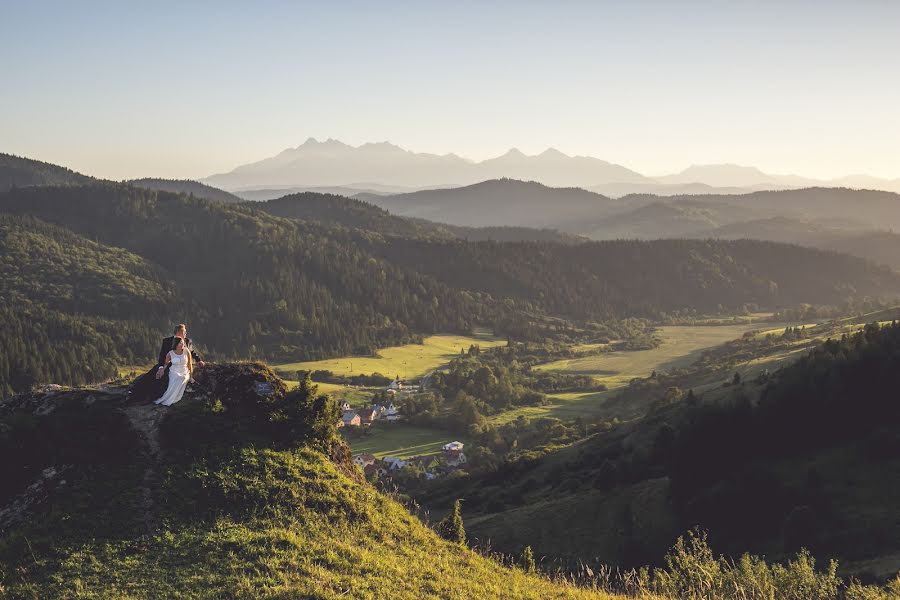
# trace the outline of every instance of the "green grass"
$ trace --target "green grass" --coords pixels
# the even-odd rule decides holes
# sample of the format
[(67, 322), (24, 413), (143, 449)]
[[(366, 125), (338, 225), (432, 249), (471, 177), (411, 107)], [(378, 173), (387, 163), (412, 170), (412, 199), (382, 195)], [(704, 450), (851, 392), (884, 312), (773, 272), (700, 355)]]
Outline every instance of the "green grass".
[(380, 458), (386, 456), (396, 456), (402, 458), (439, 454), (444, 444), (456, 440), (465, 441), (442, 430), (400, 423), (386, 424), (376, 424), (371, 431), (371, 435), (360, 438), (351, 438), (349, 442), (353, 453), (370, 453)]
[[(170, 517), (159, 531), (147, 538), (127, 529), (112, 537), (94, 537), (86, 530), (83, 539), (30, 539), (22, 537), (6, 543), (21, 545), (21, 566), (10, 569), (0, 583), (0, 597), (105, 599), (176, 598), (395, 599), (492, 599), (496, 598), (602, 600), (612, 597), (504, 566), (462, 546), (442, 540), (403, 507), (366, 484), (352, 480), (319, 452), (244, 449), (222, 464), (210, 464), (175, 474), (162, 493), (189, 501), (169, 503)], [(189, 507), (216, 509), (212, 517), (190, 513)]]
[(423, 344), (411, 344), (381, 349), (376, 357), (351, 357), (305, 362), (297, 362), (272, 365), (275, 370), (288, 373), (299, 370), (329, 370), (338, 375), (346, 376), (379, 372), (389, 377), (399, 376), (403, 379), (410, 379), (420, 377), (446, 364), (462, 350), (466, 350), (474, 344), (485, 348), (506, 345), (506, 340), (495, 337), (486, 332), (480, 332), (472, 336), (462, 336), (443, 334), (426, 337)]
[(561, 360), (538, 366), (536, 369), (594, 376), (599, 381), (612, 388), (627, 384), (632, 378), (649, 376), (654, 370), (661, 372), (675, 368), (687, 366), (696, 360), (704, 350), (741, 337), (746, 332), (752, 330), (756, 327), (748, 323), (736, 325), (716, 326), (665, 326), (657, 329), (663, 343), (656, 348), (647, 350), (610, 352), (581, 358)]
[(628, 384), (631, 379), (647, 377), (654, 371), (661, 373), (676, 368), (683, 368), (696, 361), (705, 350), (740, 337), (746, 332), (758, 327), (748, 321), (733, 325), (713, 326), (663, 326), (658, 331), (663, 343), (656, 348), (647, 350), (610, 352), (581, 358), (560, 360), (538, 366), (534, 369), (593, 376), (598, 382), (606, 385), (609, 390), (601, 392), (578, 392), (549, 395), (550, 403), (544, 406), (525, 407), (505, 412), (492, 418), (492, 422), (499, 424), (511, 421), (520, 416), (535, 418), (540, 417), (554, 417), (564, 419), (572, 419), (579, 416), (586, 419), (617, 416), (606, 408), (606, 402), (622, 387)]
[[(339, 402), (346, 401), (357, 408), (369, 405), (374, 394), (379, 388), (356, 387), (344, 385), (315, 382), (315, 385), (320, 393), (324, 393), (334, 398)], [(295, 380), (284, 380), (289, 390), (292, 390), (298, 386), (299, 382)]]

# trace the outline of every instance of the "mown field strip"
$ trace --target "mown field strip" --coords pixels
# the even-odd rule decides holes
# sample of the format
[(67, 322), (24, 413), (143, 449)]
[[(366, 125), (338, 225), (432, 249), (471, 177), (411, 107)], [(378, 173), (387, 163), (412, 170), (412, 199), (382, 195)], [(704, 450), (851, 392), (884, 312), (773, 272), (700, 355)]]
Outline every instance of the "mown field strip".
[(420, 377), (435, 369), (445, 365), (463, 350), (467, 350), (473, 344), (485, 348), (506, 345), (506, 340), (495, 337), (484, 331), (471, 336), (464, 336), (440, 334), (426, 337), (423, 344), (411, 344), (381, 349), (376, 357), (351, 357), (301, 362), (285, 363), (274, 365), (275, 369), (289, 373), (298, 370), (328, 370), (338, 375), (345, 376), (364, 374), (380, 373), (389, 377), (400, 376), (403, 380)]

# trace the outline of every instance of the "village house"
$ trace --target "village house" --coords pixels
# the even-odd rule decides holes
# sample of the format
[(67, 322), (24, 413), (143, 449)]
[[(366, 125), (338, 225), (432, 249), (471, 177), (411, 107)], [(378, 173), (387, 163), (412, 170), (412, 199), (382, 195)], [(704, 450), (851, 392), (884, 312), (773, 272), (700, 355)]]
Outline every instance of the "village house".
[(367, 408), (359, 411), (358, 415), (360, 419), (361, 424), (365, 425), (369, 425), (379, 418), (378, 411), (373, 408)]
[(361, 453), (353, 456), (353, 463), (364, 470), (367, 466), (374, 465), (376, 458), (373, 454), (367, 453)]
[(444, 445), (442, 448), (444, 455), (445, 462), (448, 467), (458, 467), (468, 462), (463, 452), (464, 444), (458, 441), (454, 441)]
[(385, 456), (381, 461), (391, 470), (397, 470), (401, 469), (405, 467), (409, 464), (409, 461), (402, 459), (398, 457), (389, 456)]
[(453, 441), (442, 446), (442, 450), (443, 450), (445, 454), (450, 453), (457, 453), (462, 452), (464, 445), (462, 442), (457, 441)]
[(384, 416), (387, 421), (396, 421), (401, 420), (403, 416), (401, 414), (398, 407), (391, 401), (389, 401), (382, 407), (384, 408), (383, 412)]
[(446, 457), (446, 463), (448, 467), (459, 467), (467, 463), (467, 459), (464, 453), (461, 452), (453, 456)]
[(398, 376), (395, 380), (390, 383), (387, 389), (389, 391), (393, 390), (395, 393), (402, 391), (403, 385)]
[(348, 412), (352, 410), (351, 406), (347, 401), (343, 401), (340, 406), (342, 413)]
[(345, 411), (342, 416), (342, 421), (344, 426), (355, 426), (357, 427), (361, 425), (361, 419), (359, 414), (353, 411)]

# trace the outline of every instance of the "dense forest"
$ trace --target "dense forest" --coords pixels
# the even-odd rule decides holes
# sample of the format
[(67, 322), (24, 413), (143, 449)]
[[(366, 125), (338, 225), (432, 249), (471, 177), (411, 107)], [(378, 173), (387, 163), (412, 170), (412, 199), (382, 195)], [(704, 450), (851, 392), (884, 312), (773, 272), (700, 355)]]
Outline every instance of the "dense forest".
[[(201, 348), (211, 356), (280, 359), (313, 359), (343, 354), (370, 354), (375, 348), (417, 340), (423, 333), (468, 332), (481, 325), (514, 339), (598, 337), (621, 320), (634, 316), (655, 319), (671, 315), (787, 307), (803, 302), (836, 304), (846, 299), (895, 294), (900, 288), (900, 275), (851, 257), (774, 243), (707, 241), (609, 242), (566, 245), (543, 242), (469, 242), (437, 236), (385, 235), (374, 225), (341, 227), (314, 220), (279, 218), (248, 204), (225, 204), (179, 194), (99, 181), (89, 185), (16, 188), (0, 195), (0, 213), (32, 218), (7, 221), (11, 227), (33, 229), (58, 241), (34, 243), (73, 258), (85, 254), (74, 269), (48, 270), (44, 262), (67, 263), (28, 251), (8, 252), (6, 262), (16, 266), (3, 290), (11, 321), (22, 323), (38, 309), (18, 299), (40, 300), (40, 310), (53, 310), (57, 318), (93, 324), (89, 334), (109, 335), (97, 320), (119, 319), (122, 332), (134, 332), (141, 342), (128, 342), (138, 363), (147, 346), (147, 331), (168, 332), (173, 322), (186, 321)], [(75, 359), (53, 372), (40, 367), (32, 374), (66, 383), (82, 381), (71, 373)], [(343, 214), (357, 206), (327, 196), (337, 207), (319, 207)], [(55, 274), (47, 283), (29, 283), (25, 273), (44, 273)], [(133, 294), (134, 298), (108, 291), (112, 282)], [(23, 233), (6, 237), (11, 246), (22, 245)], [(82, 288), (100, 288), (83, 295)], [(361, 212), (359, 225), (368, 223)]]
[(661, 317), (678, 312), (713, 313), (745, 308), (789, 306), (801, 303), (833, 304), (849, 297), (893, 295), (898, 281), (896, 273), (857, 258), (817, 250), (759, 241), (677, 240), (593, 242), (572, 246), (544, 243), (467, 243), (456, 241), (437, 242), (406, 238), (370, 243), (371, 251), (398, 265), (436, 276), (453, 286), (538, 303), (549, 312), (578, 318), (599, 319), (626, 316)]
[(0, 297), (3, 301), (0, 313), (3, 335), (0, 339), (0, 395), (29, 389), (33, 384), (47, 382), (85, 383), (115, 376), (117, 364), (143, 362), (154, 350), (158, 335), (151, 324), (164, 318), (175, 294), (165, 281), (162, 269), (129, 252), (87, 240), (69, 231), (31, 218), (0, 214)]
[(82, 236), (126, 249), (161, 267), (173, 296), (167, 307), (168, 321), (158, 324), (160, 332), (169, 330), (171, 321), (187, 320), (200, 344), (220, 354), (239, 356), (282, 356), (314, 358), (339, 353), (367, 353), (377, 346), (408, 342), (415, 332), (466, 331), (479, 316), (479, 304), (429, 277), (393, 266), (364, 253), (343, 235), (315, 225), (275, 218), (252, 209), (115, 184), (99, 184), (85, 187), (20, 189), (0, 197), (0, 211), (27, 214), (67, 227)]
[[(762, 388), (758, 401), (740, 387), (725, 406), (698, 406), (691, 411), (687, 424), (672, 437), (671, 447), (667, 449), (666, 468), (672, 479), (672, 498), (681, 519), (708, 527), (722, 545), (730, 549), (745, 548), (747, 543), (781, 534), (788, 552), (804, 546), (819, 552), (855, 558), (896, 550), (900, 527), (878, 499), (894, 497), (900, 490), (900, 439), (895, 426), (900, 413), (896, 390), (900, 387), (900, 326), (896, 322), (882, 327), (875, 322), (856, 334), (828, 340), (795, 363), (784, 368)], [(733, 519), (735, 509), (744, 514), (744, 519)], [(836, 501), (849, 493), (856, 500)]]

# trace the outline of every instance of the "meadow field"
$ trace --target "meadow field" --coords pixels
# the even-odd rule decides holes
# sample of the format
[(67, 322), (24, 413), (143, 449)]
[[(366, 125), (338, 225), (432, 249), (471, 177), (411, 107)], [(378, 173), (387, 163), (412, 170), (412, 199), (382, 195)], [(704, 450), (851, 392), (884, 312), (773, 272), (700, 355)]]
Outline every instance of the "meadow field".
[(742, 323), (734, 325), (714, 326), (664, 326), (657, 329), (657, 334), (663, 341), (657, 348), (646, 350), (608, 352), (581, 358), (560, 360), (535, 367), (536, 369), (594, 376), (597, 380), (612, 389), (627, 384), (632, 378), (649, 376), (653, 371), (661, 372), (689, 365), (700, 357), (703, 351), (715, 346), (741, 337), (744, 333), (760, 327), (749, 323)]
[(732, 325), (662, 326), (656, 330), (662, 342), (658, 347), (647, 350), (608, 352), (580, 358), (560, 360), (536, 366), (535, 369), (593, 376), (598, 382), (607, 386), (607, 391), (562, 393), (550, 395), (550, 404), (542, 406), (523, 407), (494, 416), (491, 420), (498, 424), (508, 422), (520, 416), (533, 417), (551, 416), (563, 419), (607, 417), (615, 416), (608, 411), (605, 402), (633, 379), (647, 377), (655, 371), (662, 373), (671, 369), (685, 367), (697, 360), (704, 351), (716, 346), (742, 337), (746, 332), (758, 329), (761, 325), (748, 320)]
[(505, 345), (507, 340), (495, 337), (486, 331), (480, 331), (471, 336), (441, 334), (425, 337), (423, 344), (411, 344), (381, 349), (375, 357), (347, 357), (314, 361), (285, 363), (272, 365), (275, 370), (289, 373), (299, 370), (328, 370), (338, 375), (345, 376), (378, 373), (391, 377), (398, 376), (402, 379), (415, 379), (445, 365), (463, 350), (467, 350), (473, 344), (485, 348)]
[(449, 442), (457, 440), (465, 442), (465, 440), (441, 430), (401, 423), (378, 424), (370, 430), (369, 436), (349, 438), (353, 453), (370, 453), (379, 458), (386, 456), (396, 456), (402, 458), (408, 458), (414, 456), (426, 456), (440, 453), (443, 445)]

